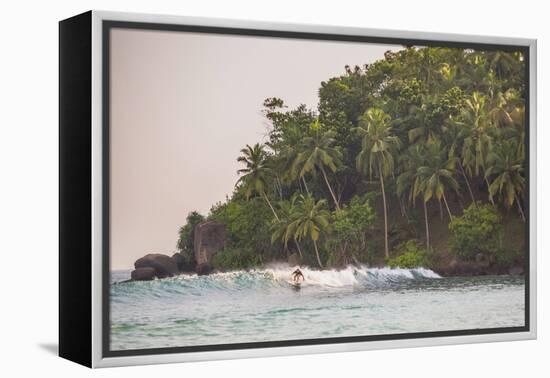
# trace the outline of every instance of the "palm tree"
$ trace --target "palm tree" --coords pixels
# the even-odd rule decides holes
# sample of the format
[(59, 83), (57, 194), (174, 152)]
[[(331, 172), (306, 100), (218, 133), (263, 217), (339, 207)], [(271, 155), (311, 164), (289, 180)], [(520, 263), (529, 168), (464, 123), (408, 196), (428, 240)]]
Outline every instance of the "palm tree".
[(489, 133), (491, 125), (491, 118), (486, 106), (486, 98), (477, 92), (474, 92), (470, 98), (465, 101), (465, 109), (461, 115), (461, 123), (465, 128), (467, 135), (464, 140), (462, 155), (463, 155), (463, 164), (470, 176), (474, 175), (479, 175), (484, 168), (487, 156), (492, 146), (492, 139)]
[(462, 158), (460, 154), (463, 148), (464, 142), (464, 128), (453, 119), (449, 119), (445, 124), (443, 128), (443, 132), (441, 136), (441, 141), (448, 149), (448, 154), (449, 158), (453, 158), (459, 171), (463, 178), (470, 196), (472, 203), (477, 208), (477, 204), (470, 183), (462, 162)]
[(498, 127), (502, 127), (509, 126), (514, 124), (511, 113), (515, 108), (515, 104), (520, 100), (519, 95), (515, 90), (510, 89), (503, 93), (498, 91), (493, 97), (490, 106), (491, 108), (489, 112), (492, 118), (493, 123)]
[(326, 233), (329, 227), (329, 222), (330, 214), (326, 207), (326, 200), (322, 199), (317, 201), (310, 195), (304, 196), (300, 194), (291, 216), (293, 220), (289, 226), (289, 230), (294, 233), (294, 237), (299, 241), (304, 238), (308, 238), (312, 240), (314, 247), (318, 264), (323, 269), (323, 265), (320, 258), (317, 242), (322, 234)]
[(292, 217), (295, 210), (296, 196), (293, 196), (290, 201), (283, 201), (280, 207), (282, 212), (281, 220), (275, 222), (272, 226), (272, 243), (280, 239), (284, 244), (286, 250), (289, 240), (293, 240), (296, 245), (300, 258), (303, 259), (303, 256), (300, 244), (296, 237), (295, 232), (295, 228), (296, 224), (293, 223), (293, 219)]
[(489, 194), (491, 198), (497, 194), (502, 197), (504, 202), (507, 207), (511, 207), (516, 202), (518, 209), (524, 223), (526, 219), (521, 203), (520, 198), (524, 190), (525, 184), (523, 158), (517, 154), (517, 143), (512, 139), (501, 142), (488, 156), (488, 167), (486, 171), (486, 176), (488, 179), (492, 177), (492, 181), (489, 187)]
[[(425, 165), (426, 159), (425, 146), (418, 144), (409, 147), (405, 155), (400, 159), (402, 168), (401, 173), (397, 179), (397, 191), (398, 197), (408, 193), (408, 197), (409, 203), (413, 204), (421, 191), (421, 177), (418, 171), (419, 168)], [(423, 206), (425, 222), (426, 244), (428, 251), (430, 247), (430, 239), (428, 218), (427, 209), (427, 201), (423, 200)]]
[(514, 67), (519, 59), (519, 55), (514, 55), (514, 54), (498, 50), (493, 51), (488, 51), (483, 53), (485, 56), (490, 69), (495, 71), (499, 79), (501, 79), (507, 74), (512, 71)]
[[(465, 101), (465, 108), (461, 115), (461, 123), (464, 127), (465, 136), (462, 151), (462, 166), (470, 177), (479, 175), (484, 173), (487, 157), (493, 146), (493, 139), (491, 134), (493, 127), (492, 116), (488, 109), (486, 97), (475, 91), (470, 98)], [(485, 177), (486, 186), (489, 187), (489, 183)], [(491, 196), (490, 201), (493, 202)]]
[(309, 193), (309, 189), (306, 181), (305, 176), (297, 177), (295, 166), (300, 150), (295, 146), (299, 146), (304, 137), (304, 133), (296, 126), (289, 126), (285, 132), (285, 139), (278, 147), (278, 157), (277, 162), (278, 164), (277, 169), (280, 173), (283, 180), (287, 182), (290, 182), (296, 179), (301, 180), (304, 186), (306, 193)]
[(441, 64), (438, 58), (439, 48), (424, 48), (419, 51), (420, 59), (419, 65), (420, 71), (420, 75), (425, 83), (427, 88), (430, 89), (431, 84), (433, 78), (440, 74)]
[(428, 106), (427, 104), (434, 101), (433, 96), (422, 95), (422, 105), (413, 109), (411, 119), (415, 127), (411, 128), (408, 132), (409, 141), (412, 143), (424, 139), (426, 143), (431, 143), (438, 139), (438, 136), (441, 130), (441, 124), (432, 121), (428, 119)]
[(356, 130), (362, 138), (362, 148), (356, 159), (356, 165), (359, 172), (370, 176), (377, 175), (379, 179), (380, 183), (383, 201), (384, 219), (385, 251), (385, 256), (389, 257), (387, 201), (385, 191), (384, 178), (393, 175), (394, 167), (394, 155), (400, 145), (400, 139), (392, 134), (392, 129), (390, 125), (390, 116), (386, 114), (383, 110), (376, 108), (371, 108), (359, 119), (359, 125)]
[(246, 145), (246, 147), (241, 150), (242, 155), (238, 157), (237, 161), (245, 164), (245, 168), (238, 170), (237, 173), (242, 175), (237, 182), (237, 186), (240, 182), (245, 190), (245, 195), (248, 200), (254, 191), (261, 196), (266, 202), (270, 208), (276, 220), (280, 220), (266, 193), (267, 183), (268, 179), (271, 174), (271, 170), (267, 165), (265, 152), (262, 145), (257, 142), (254, 146)]
[(427, 157), (424, 165), (418, 168), (418, 174), (420, 181), (418, 189), (423, 193), (425, 202), (429, 201), (431, 198), (435, 198), (439, 201), (443, 200), (447, 210), (450, 220), (453, 219), (448, 203), (445, 192), (451, 189), (456, 191), (458, 188), (458, 184), (454, 177), (454, 173), (455, 163), (453, 157), (449, 158), (447, 151), (438, 142), (427, 146)]
[(317, 118), (311, 125), (312, 135), (304, 137), (301, 144), (298, 147), (300, 151), (295, 160), (293, 166), (293, 172), (296, 177), (303, 178), (305, 174), (319, 170), (321, 173), (334, 202), (336, 209), (340, 211), (340, 206), (334, 191), (331, 186), (327, 175), (326, 168), (334, 173), (341, 164), (342, 155), (338, 148), (334, 147), (335, 141), (334, 137), (335, 135), (333, 131), (322, 132), (322, 126)]

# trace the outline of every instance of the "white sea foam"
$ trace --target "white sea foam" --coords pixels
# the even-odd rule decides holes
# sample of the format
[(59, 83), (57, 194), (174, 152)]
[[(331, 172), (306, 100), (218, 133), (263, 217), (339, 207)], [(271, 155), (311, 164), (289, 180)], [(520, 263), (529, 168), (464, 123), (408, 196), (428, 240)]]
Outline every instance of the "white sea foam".
[(205, 276), (199, 276), (195, 274), (185, 274), (158, 281), (167, 283), (172, 282), (180, 282), (185, 285), (189, 285), (193, 287), (221, 289), (229, 289), (251, 287), (258, 285), (285, 284), (292, 281), (292, 273), (299, 267), (305, 278), (302, 286), (330, 287), (334, 288), (360, 286), (365, 287), (373, 287), (400, 282), (421, 279), (436, 279), (441, 278), (438, 274), (427, 268), (402, 269), (385, 267), (377, 268), (349, 266), (342, 269), (320, 270), (309, 267), (290, 266), (286, 264), (273, 264), (264, 268), (245, 271), (218, 272)]
[[(384, 268), (370, 268), (366, 266), (357, 267), (353, 266), (349, 266), (344, 269), (336, 270), (317, 270), (307, 267), (300, 267), (305, 279), (303, 284), (332, 287), (342, 287), (360, 285), (366, 280), (368, 281), (391, 282), (404, 279), (433, 278), (441, 278), (438, 274), (426, 268), (421, 268), (407, 269), (383, 267)], [(291, 279), (292, 273), (298, 266), (279, 265), (262, 270), (255, 271), (270, 274), (277, 281), (287, 281)]]

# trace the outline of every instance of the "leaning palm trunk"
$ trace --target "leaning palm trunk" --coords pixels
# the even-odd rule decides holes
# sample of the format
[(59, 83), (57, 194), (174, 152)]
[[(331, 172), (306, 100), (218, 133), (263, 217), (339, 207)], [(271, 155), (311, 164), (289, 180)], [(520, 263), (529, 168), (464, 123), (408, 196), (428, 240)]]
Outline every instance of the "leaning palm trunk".
[(313, 240), (314, 246), (315, 251), (317, 260), (320, 267), (321, 268), (323, 268), (323, 266), (321, 262), (318, 249), (317, 244), (315, 240)]
[[(490, 194), (490, 184), (487, 178), (488, 177), (484, 177), (484, 180), (487, 186), (487, 190), (489, 191)], [(492, 205), (494, 205), (495, 204), (493, 199), (492, 195), (489, 195), (489, 199)]]
[(518, 210), (520, 214), (523, 221), (524, 222), (526, 222), (526, 218), (523, 210), (519, 199), (516, 193), (515, 195), (515, 199), (517, 204)]
[(388, 234), (387, 208), (385, 190), (383, 176), (381, 167), (379, 167), (379, 172), (381, 188), (383, 201), (384, 219), (384, 245), (385, 249), (384, 250), (386, 259), (387, 258), (389, 258)]
[(401, 196), (398, 196), (399, 205), (400, 205), (401, 216), (404, 217), (406, 216), (406, 213), (404, 204), (402, 199)]
[(426, 229), (426, 245), (428, 252), (430, 249), (430, 245), (429, 226), (428, 219), (427, 206), (427, 202), (423, 200), (424, 208), (425, 225)]
[(323, 175), (324, 179), (332, 197), (335, 204), (337, 210), (340, 210), (340, 207), (337, 199), (328, 180), (326, 173), (323, 167), (321, 167), (321, 171)]
[(280, 180), (278, 176), (276, 176), (276, 183), (277, 191), (279, 195), (280, 200), (284, 199), (283, 198), (282, 189), (282, 185)]
[(307, 194), (310, 194), (307, 184), (307, 183), (304, 176), (302, 176), (302, 180)]
[(267, 196), (264, 192), (263, 194), (263, 197), (265, 201), (266, 201), (270, 208), (274, 216), (277, 221), (281, 221), (280, 220), (272, 205)]
[(303, 256), (299, 242), (297, 239), (294, 239), (295, 243), (297, 247), (298, 252), (301, 259), (303, 259)]
[(473, 192), (470, 185), (469, 181), (465, 172), (462, 164), (459, 159), (458, 164), (459, 166), (462, 174), (464, 178), (467, 188), (471, 198), (472, 202), (477, 209), (477, 206)]
[(445, 194), (443, 192), (443, 197), (444, 203), (446, 207), (449, 217), (452, 222), (453, 218), (453, 217), (448, 204)]

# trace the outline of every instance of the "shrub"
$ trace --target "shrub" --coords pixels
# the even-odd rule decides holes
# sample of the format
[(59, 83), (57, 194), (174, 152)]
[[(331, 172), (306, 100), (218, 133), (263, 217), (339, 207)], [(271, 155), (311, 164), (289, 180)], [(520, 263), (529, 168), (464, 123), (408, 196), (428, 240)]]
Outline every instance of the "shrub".
[(419, 241), (415, 240), (410, 240), (397, 245), (396, 250), (397, 256), (387, 260), (387, 264), (392, 268), (403, 268), (410, 269), (420, 267), (431, 267), (431, 256)]
[(499, 248), (498, 253), (494, 257), (494, 262), (497, 267), (502, 268), (506, 268), (511, 267), (518, 259), (522, 260), (520, 255), (519, 257), (517, 251), (507, 248)]
[(352, 262), (352, 256), (356, 259), (361, 257), (367, 253), (367, 241), (366, 232), (373, 224), (375, 217), (375, 213), (374, 209), (371, 205), (371, 200), (369, 196), (353, 196), (348, 205), (343, 205), (341, 210), (332, 212), (331, 235), (326, 244), (328, 250), (333, 252), (328, 255), (328, 262), (330, 266), (344, 265)]
[(195, 259), (194, 250), (194, 232), (195, 226), (205, 221), (205, 217), (196, 211), (191, 211), (187, 216), (185, 225), (180, 227), (178, 234), (178, 239), (176, 247), (178, 251), (183, 257), (183, 265), (186, 270), (193, 270), (196, 263)]
[(251, 250), (232, 248), (227, 248), (220, 251), (213, 256), (212, 261), (212, 267), (216, 270), (226, 271), (248, 269), (259, 264), (258, 258)]
[(226, 245), (229, 249), (233, 248), (238, 249), (240, 254), (245, 253), (241, 250), (254, 251), (254, 255), (261, 255), (266, 261), (270, 258), (272, 253), (281, 249), (279, 245), (272, 245), (271, 240), (271, 221), (273, 216), (269, 208), (263, 199), (257, 197), (246, 200), (237, 196), (230, 200), (224, 203), (219, 203), (212, 207), (208, 219), (227, 225), (227, 241)]
[(449, 229), (451, 233), (450, 244), (451, 251), (460, 258), (466, 260), (474, 260), (477, 254), (481, 253), (489, 257), (497, 258), (502, 250), (501, 242), (502, 236), (502, 229), (501, 218), (494, 206), (478, 203), (477, 206), (473, 204), (466, 209), (461, 217), (456, 217), (449, 224)]

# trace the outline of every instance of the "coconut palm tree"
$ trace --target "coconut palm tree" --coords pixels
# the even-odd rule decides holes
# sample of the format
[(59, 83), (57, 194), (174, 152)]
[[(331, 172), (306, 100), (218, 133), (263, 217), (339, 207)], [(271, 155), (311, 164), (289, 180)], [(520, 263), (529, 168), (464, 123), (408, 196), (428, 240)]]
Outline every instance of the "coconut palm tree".
[(294, 237), (299, 241), (305, 238), (309, 238), (313, 243), (317, 261), (320, 267), (323, 268), (319, 253), (317, 242), (322, 234), (328, 232), (329, 224), (330, 214), (326, 207), (326, 200), (322, 199), (317, 201), (310, 195), (304, 196), (300, 194), (291, 216), (293, 220), (289, 226), (289, 230), (294, 233)]
[(498, 91), (490, 97), (489, 109), (490, 107), (489, 113), (495, 126), (501, 128), (514, 125), (516, 120), (515, 117), (517, 112), (521, 112), (521, 107), (523, 107), (523, 101), (520, 94), (517, 90), (511, 88), (503, 92)]
[(278, 151), (277, 167), (283, 180), (288, 183), (297, 179), (302, 181), (306, 193), (310, 193), (308, 188), (305, 176), (299, 177), (296, 172), (295, 165), (297, 163), (297, 159), (300, 152), (296, 146), (299, 146), (304, 137), (304, 133), (296, 126), (291, 126), (286, 129), (284, 142), (280, 143)]
[(441, 131), (441, 124), (428, 120), (428, 103), (433, 101), (433, 96), (422, 95), (422, 105), (413, 109), (411, 118), (413, 126), (408, 132), (409, 141), (412, 143), (417, 142), (422, 142), (431, 143), (438, 139), (439, 134)]
[(334, 173), (341, 164), (342, 155), (339, 149), (334, 147), (335, 141), (334, 137), (335, 135), (333, 131), (323, 131), (320, 123), (317, 118), (311, 125), (311, 135), (304, 137), (300, 145), (298, 146), (299, 152), (294, 161), (293, 170), (294, 176), (302, 178), (309, 172), (315, 173), (318, 169), (322, 175), (334, 202), (336, 209), (340, 211), (340, 205), (337, 199), (334, 191), (328, 179), (327, 172), (327, 168)]
[(459, 172), (462, 176), (466, 185), (471, 200), (475, 207), (477, 207), (477, 203), (474, 196), (470, 183), (470, 181), (467, 175), (462, 162), (461, 152), (463, 148), (465, 131), (463, 127), (453, 119), (449, 119), (444, 125), (441, 137), (442, 144), (448, 148), (448, 154), (449, 158), (453, 158), (456, 163), (456, 166)]
[(240, 150), (242, 155), (237, 158), (237, 161), (245, 164), (245, 168), (237, 170), (237, 173), (242, 175), (237, 182), (236, 185), (242, 184), (245, 191), (245, 196), (248, 200), (251, 195), (255, 192), (263, 198), (270, 208), (276, 220), (280, 220), (266, 193), (267, 184), (268, 180), (272, 173), (266, 162), (266, 153), (263, 148), (264, 147), (257, 142), (254, 146), (246, 145), (246, 147)]
[(359, 172), (371, 177), (374, 175), (378, 176), (380, 183), (383, 201), (384, 221), (385, 256), (389, 257), (387, 207), (384, 178), (394, 174), (394, 156), (400, 145), (400, 139), (392, 134), (392, 129), (390, 125), (390, 116), (386, 114), (383, 110), (376, 108), (371, 108), (359, 119), (359, 126), (355, 129), (362, 138), (362, 148), (356, 159), (356, 165)]
[(420, 60), (419, 66), (420, 72), (419, 73), (425, 83), (427, 88), (431, 88), (432, 80), (440, 75), (441, 65), (439, 61), (438, 56), (440, 50), (437, 48), (426, 48), (419, 50)]
[(520, 56), (514, 54), (498, 50), (493, 51), (488, 51), (483, 53), (487, 60), (488, 65), (490, 69), (495, 71), (500, 81), (506, 74), (510, 73), (517, 64)]
[(490, 134), (490, 129), (492, 126), (490, 113), (488, 111), (486, 97), (475, 91), (471, 97), (465, 100), (465, 108), (461, 115), (461, 123), (465, 130), (466, 134), (462, 150), (463, 165), (469, 175), (480, 175), (484, 169), (487, 156), (492, 147), (492, 138)]
[(400, 165), (399, 174), (396, 181), (397, 189), (396, 189), (398, 196), (404, 196), (408, 201), (413, 206), (418, 192), (417, 187), (418, 187), (419, 179), (417, 171), (419, 167), (425, 165), (425, 146), (421, 144), (416, 144), (410, 146), (405, 153), (401, 155), (399, 159)]
[[(420, 167), (425, 166), (426, 160), (425, 146), (417, 144), (410, 147), (400, 160), (401, 164), (401, 173), (397, 179), (397, 192), (398, 196), (407, 195), (410, 204), (414, 204), (416, 199), (421, 192), (421, 177), (418, 171)], [(425, 222), (426, 244), (428, 251), (430, 247), (430, 239), (428, 218), (427, 209), (427, 201), (423, 200), (423, 206)]]
[(296, 239), (295, 230), (296, 225), (293, 221), (292, 217), (294, 213), (296, 201), (297, 196), (293, 196), (290, 201), (283, 201), (280, 206), (282, 215), (280, 220), (273, 223), (272, 228), (272, 243), (278, 240), (283, 242), (286, 250), (289, 240), (293, 240), (297, 248), (300, 258), (303, 259), (303, 255), (299, 241)]
[(440, 203), (442, 199), (446, 207), (450, 220), (453, 219), (448, 203), (445, 192), (451, 189), (455, 191), (458, 189), (458, 184), (454, 177), (455, 163), (453, 157), (449, 158), (447, 151), (438, 142), (427, 146), (427, 157), (424, 165), (418, 168), (419, 184), (419, 189), (423, 194), (425, 203), (432, 198), (436, 198)]
[(525, 179), (523, 176), (524, 169), (523, 158), (517, 154), (517, 142), (512, 139), (500, 142), (488, 156), (488, 167), (486, 171), (486, 176), (491, 182), (489, 189), (489, 194), (491, 198), (496, 195), (501, 196), (505, 205), (509, 207), (516, 203), (522, 219), (525, 223), (526, 218), (522, 207), (520, 199), (525, 187)]
[[(487, 188), (489, 184), (484, 174), (487, 157), (493, 147), (493, 140), (494, 126), (491, 113), (488, 108), (487, 98), (475, 91), (470, 98), (465, 101), (465, 108), (461, 113), (461, 123), (464, 127), (465, 136), (462, 149), (462, 166), (470, 177), (476, 176), (480, 176), (484, 177)], [(492, 197), (488, 199), (493, 203)]]

